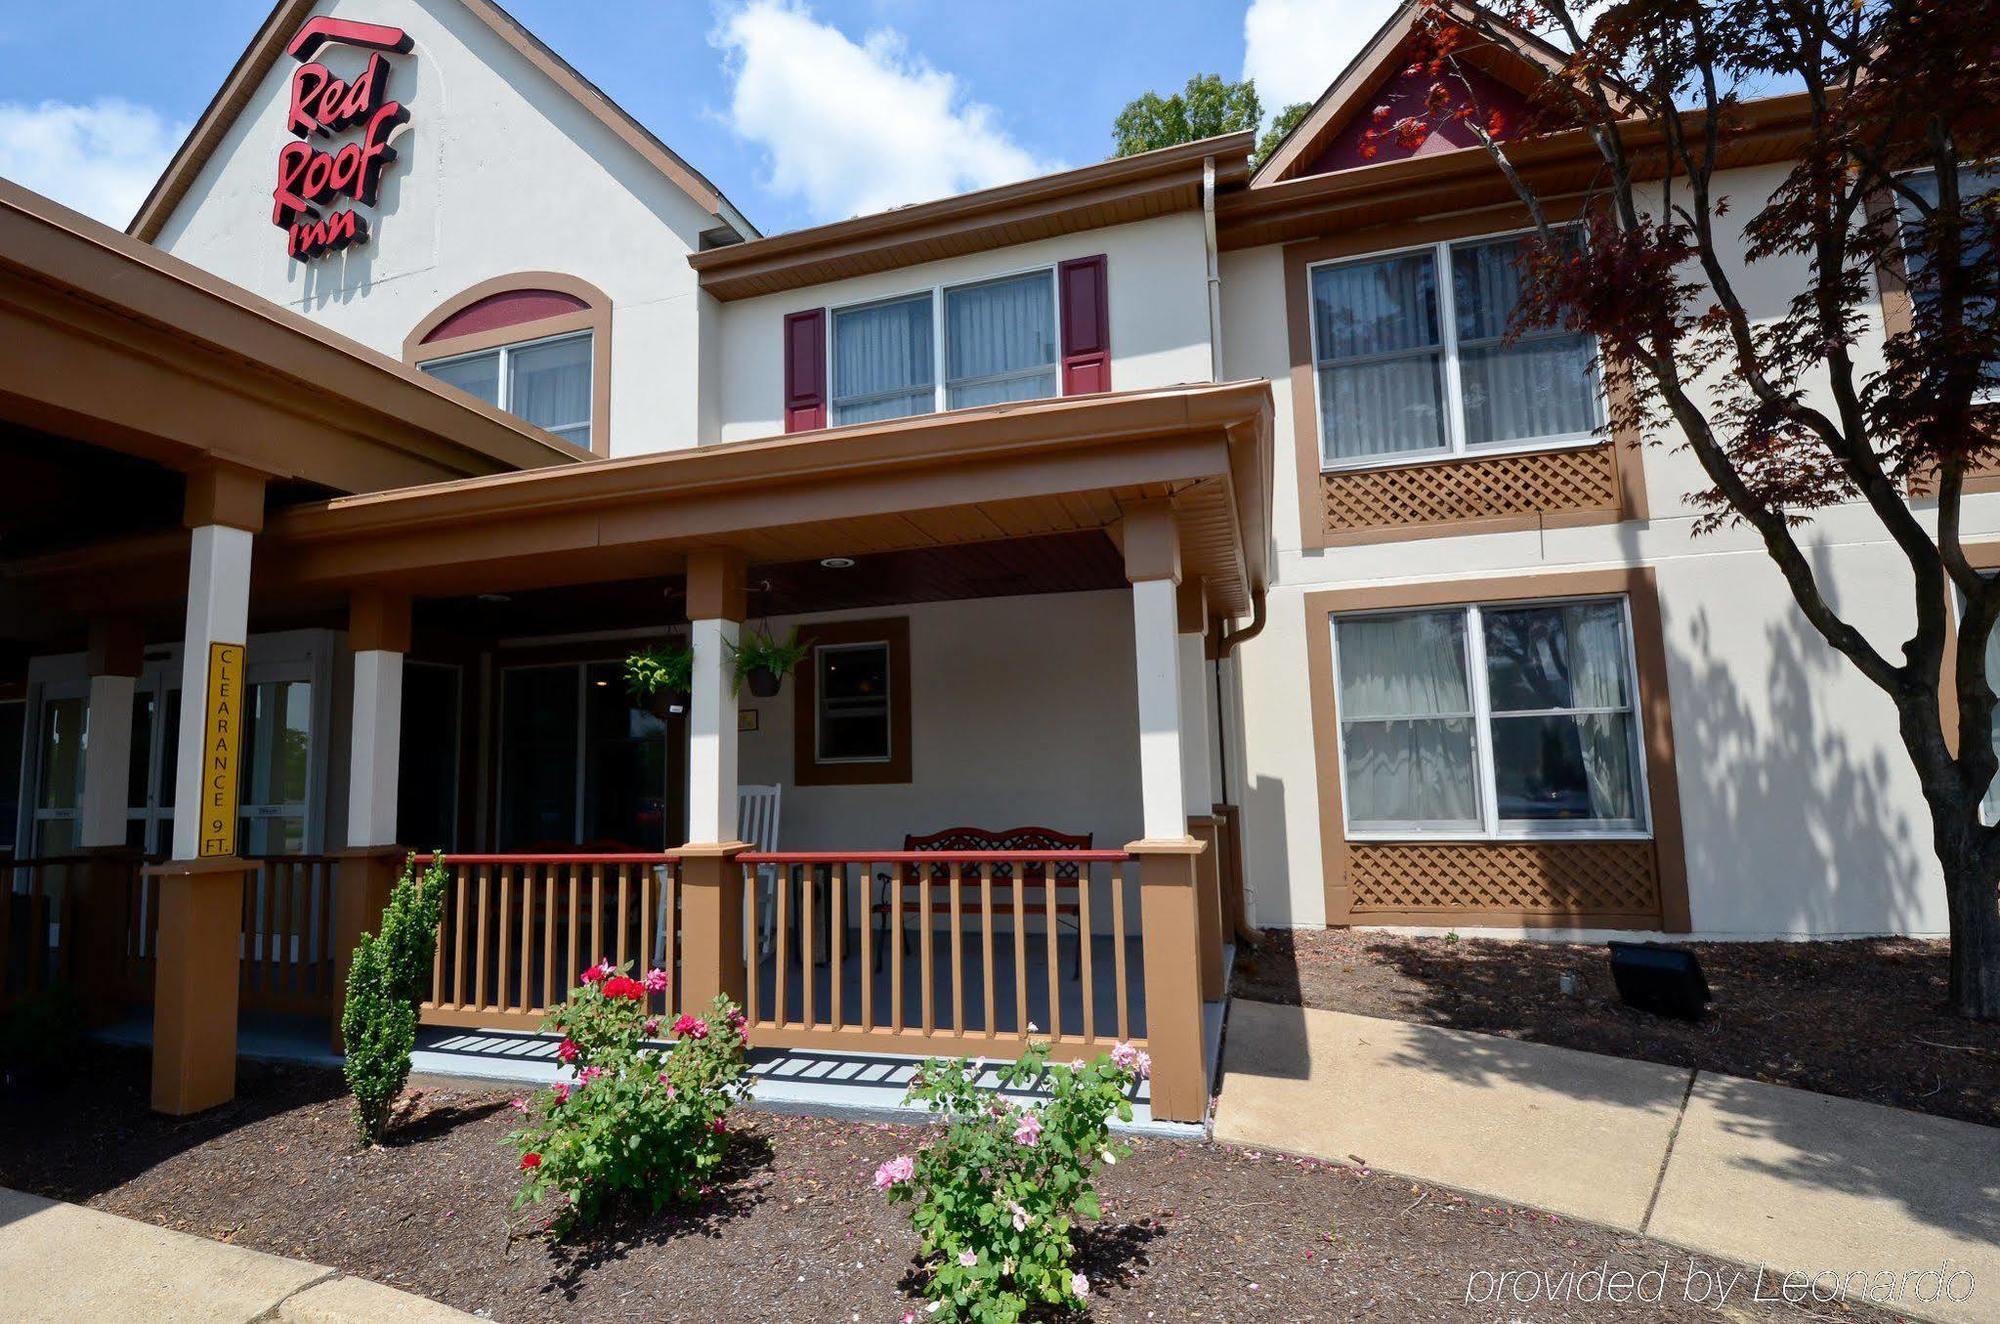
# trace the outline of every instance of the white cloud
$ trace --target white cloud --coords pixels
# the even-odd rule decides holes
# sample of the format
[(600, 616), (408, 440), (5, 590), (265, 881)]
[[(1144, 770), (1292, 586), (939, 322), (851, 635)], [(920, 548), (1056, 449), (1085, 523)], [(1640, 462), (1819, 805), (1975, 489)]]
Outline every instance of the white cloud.
[(0, 101), (0, 175), (120, 229), (129, 222), (185, 134), (188, 126), (172, 124), (152, 108), (115, 98), (103, 98), (84, 104), (47, 100), (34, 105)]
[(1268, 120), (1288, 104), (1315, 101), (1397, 8), (1401, 0), (1250, 0), (1244, 19), (1245, 49), (1243, 75), (1254, 80)]
[(769, 189), (801, 200), (817, 220), (833, 220), (1017, 180), (1060, 168), (1019, 146), (998, 122), (993, 108), (969, 99), (957, 78), (910, 51), (902, 34), (887, 28), (871, 32), (858, 44), (795, 0), (754, 0), (721, 14), (709, 40), (726, 55), (732, 89), (725, 120), (739, 136), (764, 148), (769, 157)]

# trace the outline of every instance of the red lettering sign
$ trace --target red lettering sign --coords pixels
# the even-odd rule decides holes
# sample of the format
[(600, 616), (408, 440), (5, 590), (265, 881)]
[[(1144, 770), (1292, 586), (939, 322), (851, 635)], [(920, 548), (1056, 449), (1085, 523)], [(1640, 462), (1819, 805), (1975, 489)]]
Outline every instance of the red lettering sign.
[[(307, 260), (366, 241), (370, 234), (367, 219), (350, 208), (335, 211), (330, 204), (343, 196), (373, 207), (383, 170), (397, 158), (390, 139), (409, 118), (408, 109), (387, 95), (390, 66), (381, 53), (372, 54), (364, 71), (350, 83), (310, 57), (329, 42), (385, 51), (408, 52), (411, 40), (399, 29), (320, 17), (303, 24), (287, 49), (303, 63), (293, 73), (286, 128), (298, 141), (286, 142), (279, 152), (272, 222), (287, 232), (287, 251), (294, 259)], [(327, 139), (360, 124), (360, 138), (331, 151), (312, 145), (311, 138)]]

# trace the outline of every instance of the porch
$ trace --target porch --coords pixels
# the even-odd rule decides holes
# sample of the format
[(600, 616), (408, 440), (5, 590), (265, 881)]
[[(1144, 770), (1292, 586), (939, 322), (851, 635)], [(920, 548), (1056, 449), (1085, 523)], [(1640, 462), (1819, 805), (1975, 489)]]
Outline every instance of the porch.
[[(78, 819), (144, 821), (156, 849), (172, 826), (175, 857), (150, 864), (100, 846), (77, 860), (48, 853), (16, 863), (12, 917), (41, 936), (9, 949), (10, 995), (73, 961), (95, 996), (153, 1003), (170, 1109), (188, 1111), (227, 1098), (238, 1011), (334, 1014), (354, 936), (373, 925), (408, 846), (444, 848), (452, 879), (424, 1022), (442, 1030), (531, 1031), (584, 967), (602, 956), (670, 971), (663, 1016), (727, 995), (745, 1008), (758, 1050), (854, 1055), (1011, 1054), (1043, 1037), (1078, 1059), (1131, 1039), (1153, 1054), (1152, 1108), (1162, 1119), (1199, 1121), (1207, 1102), (1202, 1003), (1221, 998), (1224, 945), (1243, 908), (1221, 680), (1233, 620), (1257, 605), (1267, 530), (1268, 387), (1256, 383), (1043, 402), (289, 506), (254, 532), (258, 574), (244, 601), (251, 710), (243, 776), (267, 802), (243, 806), (242, 848), (286, 847), (285, 855), (198, 857), (170, 789), (189, 780), (189, 715), (175, 691), (197, 653), (166, 636), (148, 575), (118, 576), (119, 547), (28, 568), (40, 602), (75, 602), (100, 650), (38, 658), (46, 696), (75, 690), (92, 729), (140, 695), (182, 719), (156, 721), (146, 804), (109, 801), (128, 781), (76, 770)], [(776, 697), (739, 695), (728, 659), (746, 631), (798, 628), (810, 654)], [(693, 687), (680, 711), (627, 698), (618, 661), (635, 646), (679, 639), (693, 653)], [(1034, 823), (1051, 829), (1060, 848), (905, 849), (950, 827), (1006, 833)], [(244, 531), (237, 568), (193, 558), (190, 594), (242, 592), (252, 535)], [(739, 820), (739, 797), (757, 786), (781, 798), (784, 826), (766, 836)], [(98, 671), (100, 655), (165, 652), (161, 666)], [(300, 661), (285, 675), (255, 670), (280, 634)]]

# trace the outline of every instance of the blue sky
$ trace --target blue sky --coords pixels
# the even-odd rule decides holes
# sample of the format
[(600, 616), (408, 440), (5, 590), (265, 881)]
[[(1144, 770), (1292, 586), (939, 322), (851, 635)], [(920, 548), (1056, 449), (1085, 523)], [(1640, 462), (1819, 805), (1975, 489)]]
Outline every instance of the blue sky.
[[(938, 0), (505, 0), (510, 11), (719, 185), (767, 233), (1097, 160), (1108, 154), (1110, 123), (1126, 100), (1148, 89), (1171, 90), (1197, 70), (1256, 76), (1268, 107), (1315, 96), (1393, 6), (1382, 0)], [(268, 0), (203, 0), (200, 4), (77, 0), (63, 5), (0, 5), (0, 173), (121, 226), (269, 10)]]

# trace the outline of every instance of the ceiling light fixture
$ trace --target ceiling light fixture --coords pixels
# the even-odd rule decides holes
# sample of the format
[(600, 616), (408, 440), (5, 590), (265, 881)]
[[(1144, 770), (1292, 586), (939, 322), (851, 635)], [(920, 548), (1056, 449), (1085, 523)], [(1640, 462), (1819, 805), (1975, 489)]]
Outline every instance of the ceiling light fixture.
[(477, 595), (477, 602), (488, 604), (504, 604), (511, 601), (511, 597), (503, 593), (482, 593)]
[(844, 556), (832, 556), (821, 559), (819, 563), (823, 568), (838, 570), (852, 568), (856, 563), (853, 558)]

